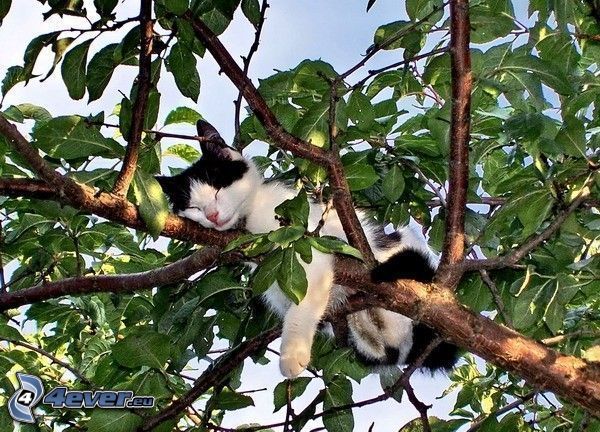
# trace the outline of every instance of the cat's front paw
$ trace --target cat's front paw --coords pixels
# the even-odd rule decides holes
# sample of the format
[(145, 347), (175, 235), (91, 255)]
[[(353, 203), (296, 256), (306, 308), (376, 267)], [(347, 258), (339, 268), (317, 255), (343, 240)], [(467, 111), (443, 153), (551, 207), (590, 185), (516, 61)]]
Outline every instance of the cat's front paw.
[(300, 343), (291, 344), (287, 347), (282, 347), (280, 361), (280, 372), (287, 378), (295, 378), (306, 369), (310, 361), (310, 347), (300, 342)]

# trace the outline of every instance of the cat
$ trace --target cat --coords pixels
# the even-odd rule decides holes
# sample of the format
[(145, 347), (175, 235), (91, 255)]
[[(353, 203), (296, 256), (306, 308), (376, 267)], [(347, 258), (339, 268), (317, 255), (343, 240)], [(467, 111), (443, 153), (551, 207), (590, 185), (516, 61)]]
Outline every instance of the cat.
[[(298, 195), (295, 189), (277, 182), (266, 182), (252, 161), (246, 159), (238, 152), (228, 147), (216, 129), (205, 120), (197, 122), (198, 135), (206, 140), (201, 142), (202, 157), (178, 175), (156, 177), (171, 203), (173, 211), (179, 215), (197, 222), (205, 227), (222, 231), (234, 228), (243, 228), (252, 233), (266, 233), (281, 227), (274, 210), (277, 205)], [(263, 294), (265, 301), (283, 320), (280, 357), (280, 370), (285, 377), (292, 378), (298, 376), (309, 365), (313, 338), (325, 313), (341, 306), (349, 294), (349, 290), (334, 284), (334, 256), (313, 249), (313, 259), (309, 265), (300, 260), (306, 272), (309, 287), (304, 298), (297, 306), (275, 284)], [(433, 330), (402, 315), (379, 308), (372, 308), (348, 315), (348, 344), (354, 348), (358, 358), (368, 365), (377, 366), (407, 364), (415, 361), (436, 335)], [(432, 281), (436, 267), (435, 258), (425, 242), (407, 227), (388, 235), (384, 234), (383, 227), (373, 224), (364, 212), (356, 210), (376, 259), (381, 263), (372, 270), (371, 276), (374, 282), (392, 281), (402, 278), (426, 282)], [(431, 371), (452, 369), (458, 358), (458, 347), (443, 341), (426, 358), (421, 367)], [(335, 210), (330, 210), (319, 233), (347, 240)], [(314, 230), (323, 215), (324, 205), (311, 202), (308, 229)]]

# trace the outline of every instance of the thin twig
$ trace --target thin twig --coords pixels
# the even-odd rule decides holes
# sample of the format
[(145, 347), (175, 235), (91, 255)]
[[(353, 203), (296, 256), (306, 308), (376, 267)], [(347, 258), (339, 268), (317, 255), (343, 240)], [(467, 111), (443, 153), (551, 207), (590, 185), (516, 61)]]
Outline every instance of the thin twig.
[(504, 256), (479, 260), (467, 260), (462, 263), (462, 267), (465, 272), (473, 271), (497, 269), (512, 266), (553, 236), (570, 214), (580, 207), (590, 194), (592, 185), (596, 175), (595, 173), (590, 175), (587, 181), (579, 194), (571, 203), (568, 207), (558, 214), (550, 224), (541, 233), (533, 235), (522, 243), (520, 247), (516, 249), (511, 253)]
[(357, 63), (349, 69), (340, 75), (340, 79), (345, 79), (356, 71), (361, 68), (376, 54), (408, 34), (414, 31), (423, 24), (429, 21), (430, 18), (444, 9), (448, 2), (445, 2), (438, 7), (433, 7), (430, 13), (429, 13), (424, 17), (422, 19), (411, 24), (400, 31), (395, 35), (386, 40), (381, 44), (371, 46), (363, 58)]
[(479, 418), (475, 420), (467, 432), (475, 432), (480, 428), (484, 421), (491, 417), (497, 417), (514, 409), (533, 398), (536, 394), (536, 391), (532, 391), (510, 403), (489, 414)]
[[(255, 28), (255, 35), (254, 40), (247, 54), (243, 59), (243, 72), (246, 77), (248, 77), (249, 69), (252, 58), (259, 48), (260, 39), (263, 26), (265, 19), (266, 11), (269, 6), (267, 0), (263, 0), (261, 6), (259, 20)], [(234, 142), (240, 145), (240, 117), (243, 94), (241, 90), (235, 102), (235, 112), (234, 116), (235, 122), (235, 133)]]
[(422, 54), (416, 55), (408, 59), (398, 62), (376, 69), (369, 70), (366, 76), (362, 79), (353, 85), (352, 84), (352, 89), (360, 88), (371, 78), (376, 75), (387, 70), (400, 67), (426, 58), (435, 56), (435, 55), (444, 53), (448, 51), (448, 47), (442, 47)]
[(59, 359), (48, 351), (26, 342), (17, 340), (4, 336), (0, 336), (0, 340), (3, 340), (17, 346), (20, 346), (29, 350), (36, 352), (41, 355), (51, 360), (52, 362), (57, 364), (66, 369), (70, 372), (85, 384), (92, 385), (91, 381), (87, 378), (79, 371), (73, 367), (69, 364)]
[(504, 321), (509, 327), (513, 327), (512, 318), (507, 314), (505, 306), (495, 283), (490, 277), (488, 273), (485, 269), (479, 271), (482, 280), (489, 289), (493, 297), (499, 312), (502, 317)]

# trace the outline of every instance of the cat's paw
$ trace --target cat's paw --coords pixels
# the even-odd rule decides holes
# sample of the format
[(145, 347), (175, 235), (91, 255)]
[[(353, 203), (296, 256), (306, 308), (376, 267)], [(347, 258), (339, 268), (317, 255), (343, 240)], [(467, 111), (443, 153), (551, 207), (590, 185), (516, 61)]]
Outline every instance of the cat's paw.
[(282, 349), (280, 360), (280, 372), (287, 378), (295, 378), (306, 369), (310, 361), (310, 348), (301, 343), (297, 343)]

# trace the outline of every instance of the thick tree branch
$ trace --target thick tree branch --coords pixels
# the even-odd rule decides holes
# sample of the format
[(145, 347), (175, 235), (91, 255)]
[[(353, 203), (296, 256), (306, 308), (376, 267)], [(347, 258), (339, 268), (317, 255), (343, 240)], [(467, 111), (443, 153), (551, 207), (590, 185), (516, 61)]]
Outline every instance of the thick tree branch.
[[(33, 171), (55, 191), (56, 199), (64, 204), (68, 204), (82, 211), (94, 214), (135, 229), (145, 229), (145, 224), (139, 215), (137, 208), (130, 202), (119, 196), (104, 192), (99, 192), (88, 186), (80, 184), (69, 178), (62, 175), (51, 168), (46, 162), (21, 134), (16, 127), (0, 115), (0, 134), (4, 135), (15, 150), (26, 159)], [(239, 231), (230, 231), (223, 233), (201, 227), (193, 221), (169, 214), (161, 234), (166, 236), (196, 243), (223, 246), (239, 235)], [(19, 181), (9, 180), (4, 179), (3, 182), (5, 186), (10, 183), (23, 190), (23, 185), (18, 185)]]
[(140, 0), (140, 42), (139, 71), (137, 79), (137, 92), (135, 101), (132, 108), (132, 118), (129, 132), (128, 143), (122, 167), (113, 187), (113, 193), (122, 196), (126, 195), (130, 184), (133, 179), (137, 164), (139, 149), (141, 143), (148, 102), (148, 97), (152, 86), (151, 79), (151, 61), (153, 32), (152, 9), (152, 0)]
[(188, 11), (184, 16), (191, 24), (197, 37), (206, 47), (224, 72), (238, 89), (246, 100), (270, 137), (280, 149), (291, 151), (295, 156), (302, 157), (328, 168), (330, 180), (334, 196), (334, 203), (349, 243), (361, 251), (366, 262), (371, 264), (374, 260), (371, 251), (353, 206), (351, 196), (342, 165), (337, 155), (327, 152), (296, 137), (285, 131), (251, 81), (233, 59), (227, 50), (216, 36), (203, 22)]
[(34, 179), (18, 178), (0, 178), (0, 196), (6, 196), (15, 198), (23, 196), (30, 198), (58, 200), (58, 196), (55, 190), (49, 186), (46, 182)]
[(410, 317), (427, 324), (458, 345), (502, 368), (515, 373), (526, 380), (533, 386), (552, 391), (579, 404), (595, 414), (600, 414), (600, 366), (575, 357), (561, 354), (506, 327), (499, 325), (489, 319), (471, 311), (457, 301), (451, 291), (439, 286), (400, 279), (392, 284), (376, 284), (368, 282), (368, 275), (358, 267), (338, 259), (336, 263), (336, 282), (341, 285), (353, 287), (369, 293), (367, 306), (372, 307), (378, 305)]
[(214, 33), (200, 20), (189, 11), (182, 16), (190, 22), (198, 39), (204, 44), (224, 72), (241, 93), (265, 129), (270, 138), (282, 149), (290, 151), (295, 155), (312, 161), (323, 166), (327, 166), (329, 162), (329, 156), (327, 152), (316, 146), (307, 143), (285, 131), (251, 81), (244, 73)]
[(187, 393), (153, 416), (146, 418), (143, 424), (138, 428), (138, 432), (145, 432), (150, 431), (167, 420), (174, 418), (190, 406), (202, 395), (212, 387), (216, 386), (222, 383), (232, 371), (236, 369), (246, 358), (264, 349), (274, 340), (280, 335), (280, 329), (272, 329), (254, 338), (243, 342), (221, 357), (202, 374), (195, 382), (193, 386)]
[(220, 247), (209, 246), (195, 252), (191, 255), (176, 262), (163, 267), (144, 272), (120, 275), (105, 275), (69, 278), (53, 282), (46, 283), (30, 288), (5, 293), (0, 296), (0, 311), (67, 295), (73, 295), (103, 292), (127, 293), (177, 282), (191, 276), (197, 272), (215, 265), (220, 255)]
[(469, 169), (470, 110), (472, 83), (471, 62), (469, 49), (470, 35), (469, 4), (468, 0), (450, 0), (450, 43), (452, 86), (452, 106), (450, 132), (450, 148), (448, 204), (446, 214), (446, 229), (442, 254), (440, 265), (436, 274), (436, 280), (452, 289), (456, 287), (462, 276), (460, 269), (456, 264), (463, 261), (465, 252), (465, 244), (464, 221), (467, 200)]

